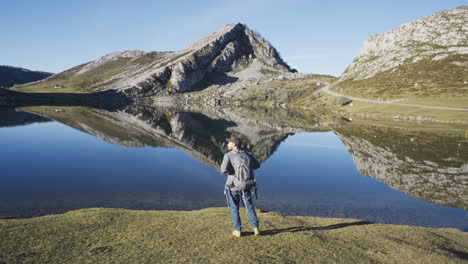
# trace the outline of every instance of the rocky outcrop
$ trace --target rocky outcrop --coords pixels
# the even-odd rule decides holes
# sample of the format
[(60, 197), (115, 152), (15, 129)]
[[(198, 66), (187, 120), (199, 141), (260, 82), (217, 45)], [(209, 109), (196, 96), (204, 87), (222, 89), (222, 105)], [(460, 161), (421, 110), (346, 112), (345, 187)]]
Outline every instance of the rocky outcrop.
[(220, 85), (211, 85), (202, 91), (195, 93), (175, 94), (167, 96), (159, 96), (153, 99), (153, 103), (157, 105), (163, 104), (168, 106), (168, 104), (179, 107), (195, 106), (196, 105), (204, 108), (211, 107), (236, 107), (240, 106), (247, 107), (264, 107), (290, 109), (289, 107), (299, 100), (304, 98), (315, 92), (324, 85), (333, 82), (336, 78), (332, 76), (289, 72), (278, 76), (271, 76), (254, 80), (238, 81), (232, 84)]
[(464, 155), (468, 150), (468, 144), (459, 141), (457, 136), (448, 134), (443, 135), (425, 132), (410, 132), (394, 128), (361, 128), (347, 127), (334, 131), (340, 138), (351, 155), (358, 170), (364, 176), (371, 176), (393, 188), (411, 195), (420, 199), (445, 206), (456, 207), (468, 210), (468, 164)]
[[(334, 86), (344, 88), (351, 86), (350, 81), (369, 80), (376, 79), (375, 83), (361, 82), (360, 85), (367, 85), (373, 88), (384, 87), (388, 89), (402, 89), (406, 87), (430, 86), (429, 81), (439, 84), (444, 84), (457, 87), (466, 86), (466, 75), (468, 51), (468, 6), (464, 6), (454, 9), (437, 13), (402, 25), (386, 33), (370, 35), (361, 48), (359, 54), (343, 73)], [(450, 66), (443, 69), (445, 75), (436, 74), (432, 78), (430, 72), (438, 73), (439, 64)], [(437, 78), (443, 78), (451, 80), (437, 80)], [(422, 76), (422, 72), (428, 73)]]
[[(361, 48), (359, 54), (354, 61), (345, 71), (341, 76), (340, 81), (350, 78), (358, 79), (366, 79), (372, 77), (377, 73), (397, 67), (404, 63), (414, 63), (423, 59), (440, 60), (452, 55), (459, 54), (468, 54), (468, 27), (466, 23), (468, 20), (468, 7), (464, 6), (450, 10), (437, 13), (402, 25), (386, 33), (370, 35)], [(466, 61), (461, 63), (466, 64)]]
[(172, 52), (144, 52), (139, 50), (115, 52), (104, 56), (94, 61), (78, 66), (54, 76), (37, 86), (43, 89), (50, 89), (50, 87), (58, 87), (90, 92), (102, 91), (111, 89), (122, 91), (132, 97), (144, 97), (164, 93), (168, 94), (186, 92), (203, 89), (214, 84), (225, 84), (247, 79), (264, 76), (264, 72), (280, 74), (292, 71), (288, 65), (283, 61), (275, 48), (257, 33), (251, 30), (244, 24), (237, 23), (223, 26), (215, 32), (195, 42), (183, 50)]
[(52, 75), (52, 73), (39, 71), (32, 71), (27, 69), (16, 67), (0, 65), (0, 88), (6, 88), (11, 87), (18, 84), (23, 84), (27, 83), (34, 82), (44, 79)]
[(262, 38), (244, 25), (238, 23), (224, 26), (217, 31), (197, 41), (185, 49), (172, 54), (149, 70), (141, 74), (132, 80), (126, 80), (125, 86), (131, 86), (132, 89), (124, 91), (131, 93), (150, 95), (156, 94), (164, 90), (168, 93), (188, 92), (197, 89), (204, 89), (196, 85), (206, 86), (215, 83), (224, 84), (234, 82), (239, 79), (233, 71), (242, 71), (253, 65), (257, 67), (259, 72), (262, 69), (270, 69), (282, 72), (290, 71), (289, 66), (283, 62), (275, 48)]

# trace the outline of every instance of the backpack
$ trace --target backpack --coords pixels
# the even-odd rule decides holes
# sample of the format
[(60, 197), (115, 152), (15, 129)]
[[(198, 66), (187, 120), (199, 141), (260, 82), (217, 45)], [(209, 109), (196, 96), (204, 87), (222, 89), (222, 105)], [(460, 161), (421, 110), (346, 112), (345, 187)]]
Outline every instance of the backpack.
[(233, 157), (232, 164), (234, 168), (235, 174), (233, 181), (234, 186), (238, 188), (241, 191), (245, 191), (249, 190), (256, 185), (253, 172), (252, 163), (250, 155), (246, 151), (241, 150)]

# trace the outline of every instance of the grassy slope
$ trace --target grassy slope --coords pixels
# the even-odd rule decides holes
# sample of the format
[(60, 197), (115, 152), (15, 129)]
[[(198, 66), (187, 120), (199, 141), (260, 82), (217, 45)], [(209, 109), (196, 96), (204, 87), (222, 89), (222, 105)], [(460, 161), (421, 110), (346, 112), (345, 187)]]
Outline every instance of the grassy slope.
[[(401, 106), (354, 101), (350, 104), (343, 106), (337, 103), (338, 97), (337, 97), (318, 91), (308, 97), (301, 98), (294, 103), (293, 106), (306, 111), (313, 111), (317, 109), (324, 109), (349, 114), (353, 116), (357, 116), (366, 118), (387, 119), (392, 119), (397, 116), (401, 117), (403, 119), (408, 118), (412, 120), (420, 119), (422, 121), (443, 121), (468, 123), (468, 115), (466, 111), (454, 111), (434, 109), (428, 109), (416, 107)], [(411, 102), (423, 105), (430, 105), (422, 98), (417, 101)], [(442, 103), (438, 106), (448, 106)], [(408, 100), (401, 103), (410, 103)], [(454, 105), (449, 105), (449, 107), (457, 107)]]
[[(150, 52), (136, 59), (122, 58), (101, 65), (90, 71), (77, 75), (75, 74), (86, 64), (80, 65), (55, 75), (48, 79), (41, 82), (25, 86), (14, 88), (12, 90), (31, 93), (54, 93), (58, 92), (69, 93), (86, 93), (99, 91), (97, 84), (107, 80), (112, 77), (126, 71), (132, 67), (143, 67), (148, 64), (153, 63), (161, 59), (162, 55), (157, 52)], [(52, 88), (57, 85), (63, 88)], [(114, 81), (110, 81), (104, 84), (110, 84)]]
[[(350, 79), (339, 82), (333, 85), (332, 90), (344, 95), (373, 99), (382, 99), (386, 100), (399, 99), (409, 99), (401, 102), (404, 103), (410, 103), (435, 106), (458, 107), (467, 107), (468, 103), (468, 86), (465, 82), (468, 69), (466, 65), (467, 55), (452, 55), (442, 60), (434, 61), (426, 59), (413, 63), (405, 64), (397, 68), (381, 72), (370, 78), (361, 80), (354, 80)], [(457, 66), (453, 63), (465, 63), (465, 66)]]
[[(334, 84), (331, 89), (341, 94), (363, 98), (388, 100), (397, 99), (406, 99), (399, 103), (460, 108), (466, 108), (468, 104), (468, 87), (465, 82), (467, 69), (466, 64), (466, 55), (452, 55), (442, 60), (434, 61), (425, 59), (415, 63), (405, 64), (393, 70), (389, 70), (379, 73), (372, 78), (361, 80), (347, 80)], [(467, 112), (419, 108), (415, 107), (397, 106), (354, 101), (352, 105), (341, 107), (334, 103), (335, 97), (326, 94), (318, 102), (308, 104), (313, 105), (321, 105), (329, 107), (335, 110), (343, 111), (354, 115), (390, 118), (397, 116), (413, 118), (420, 117), (427, 120), (461, 121), (468, 124), (468, 116)], [(462, 63), (463, 67), (456, 65)]]
[(405, 117), (416, 118), (420, 117), (421, 120), (428, 121), (440, 120), (449, 121), (461, 121), (468, 124), (468, 113), (461, 111), (453, 111), (433, 109), (427, 109), (415, 107), (398, 106), (386, 105), (380, 105), (371, 103), (361, 102), (353, 102), (353, 106), (349, 105), (341, 107), (341, 109), (350, 113), (358, 113), (373, 116), (371, 115), (379, 116), (387, 118), (392, 118), (396, 116)]
[[(28, 219), (18, 219), (0, 220), (0, 262), (5, 263), (29, 262), (34, 263), (240, 263), (465, 263), (468, 256), (468, 234), (454, 229), (435, 229), (415, 227), (374, 224), (358, 220), (284, 216), (274, 212), (258, 213), (264, 235), (256, 238), (250, 229), (244, 230), (244, 238), (235, 238), (230, 234), (231, 224), (228, 208), (212, 208), (196, 211), (139, 211), (116, 209), (90, 208), (73, 211), (60, 215), (53, 215)], [(246, 223), (245, 212), (242, 211), (243, 222)]]
[(228, 100), (237, 101), (242, 105), (256, 106), (271, 107), (275, 105), (285, 104), (289, 104), (303, 97), (306, 97), (318, 90), (317, 82), (323, 83), (328, 82), (330, 83), (336, 80), (336, 78), (328, 75), (315, 75), (307, 78), (275, 81), (248, 87)]
[[(54, 93), (58, 92), (69, 93), (86, 93), (95, 92), (93, 85), (106, 79), (125, 70), (125, 66), (130, 59), (119, 59), (100, 66), (93, 70), (79, 75), (75, 75), (84, 65), (77, 66), (69, 70), (60, 73), (48, 79), (41, 82), (25, 86), (14, 88), (12, 90), (31, 93)], [(63, 88), (54, 88), (54, 86), (59, 86)]]

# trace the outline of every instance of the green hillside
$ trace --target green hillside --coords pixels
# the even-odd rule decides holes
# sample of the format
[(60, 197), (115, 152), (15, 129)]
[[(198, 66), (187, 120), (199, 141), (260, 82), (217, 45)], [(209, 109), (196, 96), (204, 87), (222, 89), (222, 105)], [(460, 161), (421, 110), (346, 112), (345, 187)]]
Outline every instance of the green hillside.
[(400, 99), (411, 99), (429, 97), (452, 97), (464, 100), (466, 106), (468, 102), (467, 68), (468, 55), (451, 55), (444, 59), (435, 61), (434, 60), (426, 59), (413, 63), (404, 64), (394, 69), (381, 72), (370, 78), (360, 80), (348, 79), (337, 83), (330, 89), (343, 95), (373, 99), (381, 99), (385, 100)]
[(122, 78), (111, 78), (130, 69), (142, 68), (158, 61), (162, 58), (161, 53), (157, 52), (150, 52), (136, 59), (128, 58), (119, 58), (101, 65), (90, 71), (84, 72), (86, 73), (77, 74), (86, 64), (79, 65), (58, 74), (46, 80), (36, 84), (16, 88), (11, 90), (32, 93), (84, 93), (97, 92), (100, 86), (107, 85)]

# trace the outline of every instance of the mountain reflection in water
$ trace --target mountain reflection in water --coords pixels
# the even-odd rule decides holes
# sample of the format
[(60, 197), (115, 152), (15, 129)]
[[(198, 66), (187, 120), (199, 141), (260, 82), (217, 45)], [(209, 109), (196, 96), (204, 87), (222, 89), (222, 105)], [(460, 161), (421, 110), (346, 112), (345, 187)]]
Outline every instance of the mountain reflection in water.
[[(36, 106), (20, 108), (25, 112), (3, 111), (10, 114), (9, 120), (15, 120), (15, 115), (35, 114), (39, 123), (49, 119), (67, 127), (47, 127), (49, 133), (63, 134), (63, 140), (52, 137), (43, 143), (34, 138), (41, 128), (33, 126), (0, 128), (2, 153), (10, 153), (0, 163), (4, 170), (0, 178), (0, 215), (27, 217), (67, 211), (72, 209), (97, 206), (142, 209), (165, 209), (186, 210), (225, 205), (222, 193), (224, 178), (218, 171), (226, 146), (225, 138), (232, 134), (239, 135), (247, 147), (263, 164), (257, 173), (260, 187), (260, 199), (256, 202), (260, 209), (277, 211), (294, 215), (309, 215), (327, 217), (348, 217), (386, 223), (444, 227), (468, 228), (468, 144), (464, 137), (464, 127), (448, 127), (399, 123), (383, 124), (357, 124), (334, 118), (324, 119), (276, 109), (272, 111), (253, 109), (219, 109), (215, 111), (193, 112), (140, 105), (130, 105), (118, 111), (81, 107)], [(53, 162), (38, 155), (38, 151), (46, 155), (54, 150), (64, 152)], [(24, 146), (18, 146), (25, 140), (12, 136), (19, 131), (27, 139)], [(31, 164), (19, 170), (19, 164)], [(20, 154), (15, 149), (22, 149), (27, 152)], [(95, 136), (105, 141), (95, 141)]]

